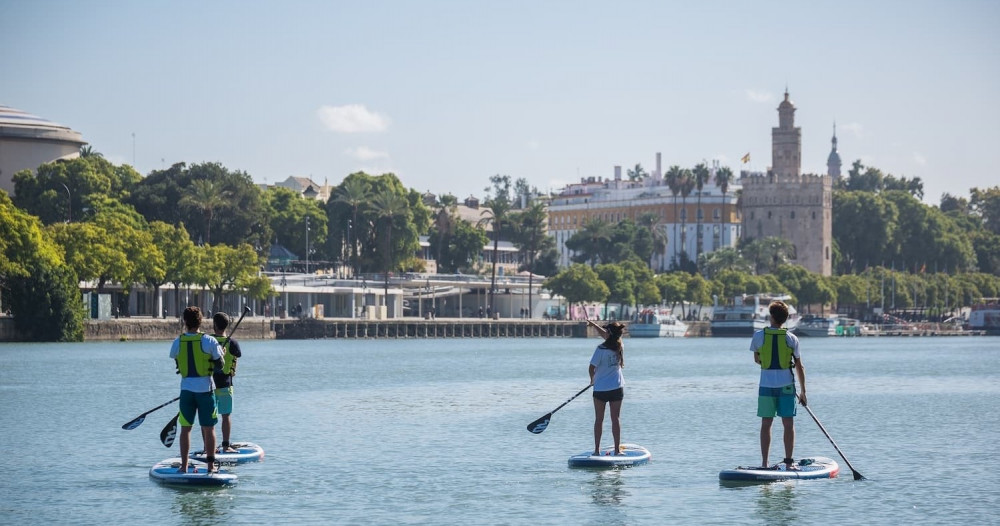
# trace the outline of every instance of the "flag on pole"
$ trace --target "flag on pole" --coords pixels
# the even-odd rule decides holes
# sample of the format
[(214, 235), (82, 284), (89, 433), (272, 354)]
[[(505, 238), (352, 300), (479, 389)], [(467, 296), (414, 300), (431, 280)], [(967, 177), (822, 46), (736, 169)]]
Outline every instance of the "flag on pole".
[(749, 162), (750, 160), (750, 154), (748, 151), (741, 159), (743, 164), (745, 164)]

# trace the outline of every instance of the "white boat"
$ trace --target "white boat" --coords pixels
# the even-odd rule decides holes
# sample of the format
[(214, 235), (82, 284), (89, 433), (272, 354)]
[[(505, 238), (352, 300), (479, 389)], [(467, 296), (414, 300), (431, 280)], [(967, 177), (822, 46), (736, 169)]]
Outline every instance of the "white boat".
[(991, 335), (1000, 335), (1000, 298), (983, 298), (980, 302), (972, 306), (969, 315), (968, 327), (972, 330), (979, 330)]
[(632, 338), (682, 337), (686, 335), (688, 326), (680, 320), (668, 309), (652, 308), (639, 311), (628, 325), (627, 332)]
[(735, 297), (732, 305), (714, 306), (712, 319), (710, 324), (712, 336), (751, 336), (756, 331), (769, 326), (770, 314), (767, 306), (774, 300), (780, 300), (789, 305), (789, 318), (783, 326), (790, 330), (794, 329), (798, 323), (799, 317), (795, 308), (787, 302), (792, 298), (787, 295), (760, 293), (761, 294), (745, 295)]
[(860, 335), (862, 331), (862, 326), (859, 320), (844, 317), (834, 314), (827, 316), (804, 315), (800, 318), (793, 331), (797, 336), (816, 337), (843, 336), (851, 336)]

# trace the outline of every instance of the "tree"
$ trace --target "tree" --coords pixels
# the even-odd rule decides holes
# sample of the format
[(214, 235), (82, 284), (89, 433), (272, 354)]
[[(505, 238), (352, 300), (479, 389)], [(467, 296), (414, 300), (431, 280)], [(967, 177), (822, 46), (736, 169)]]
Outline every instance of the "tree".
[(622, 265), (616, 264), (602, 264), (595, 267), (595, 271), (602, 282), (607, 286), (609, 293), (604, 299), (605, 305), (605, 312), (607, 312), (607, 307), (609, 302), (615, 302), (619, 304), (620, 308), (620, 312), (624, 312), (624, 305), (633, 305), (636, 301), (634, 291), (636, 287), (635, 276), (626, 270)]
[(834, 241), (839, 250), (841, 260), (837, 266), (841, 274), (853, 273), (871, 265), (878, 265), (886, 261), (893, 241), (898, 214), (898, 210), (894, 204), (873, 193), (860, 191), (834, 191), (833, 197), (832, 232)]
[(679, 181), (680, 192), (682, 199), (681, 228), (681, 254), (686, 253), (686, 224), (687, 216), (686, 199), (694, 188), (695, 184), (694, 176), (691, 169), (682, 169)]
[(223, 310), (222, 300), (224, 291), (228, 289), (235, 289), (239, 285), (244, 285), (251, 282), (257, 275), (260, 268), (259, 257), (253, 247), (247, 243), (234, 248), (224, 244), (217, 245), (205, 245), (204, 250), (204, 259), (199, 263), (203, 273), (203, 284), (207, 286), (213, 294), (212, 311), (217, 312)]
[(372, 207), (375, 213), (380, 220), (380, 230), (384, 230), (385, 243), (384, 262), (384, 302), (387, 298), (388, 276), (393, 269), (392, 250), (392, 241), (393, 223), (398, 218), (405, 218), (407, 213), (406, 200), (401, 196), (388, 190), (376, 195), (372, 203)]
[(710, 279), (714, 278), (717, 274), (723, 270), (733, 270), (741, 272), (749, 273), (753, 271), (753, 267), (751, 263), (746, 260), (738, 250), (732, 247), (722, 247), (711, 252), (702, 254), (699, 259), (698, 266), (702, 275)]
[(468, 271), (471, 266), (482, 253), (489, 240), (482, 230), (465, 221), (457, 219), (449, 223), (450, 234), (447, 238), (437, 229), (433, 229), (429, 237), (430, 248), (439, 254), (437, 262), (439, 273), (451, 273)]
[(699, 163), (691, 170), (692, 176), (693, 188), (697, 190), (697, 195), (696, 221), (697, 223), (695, 260), (699, 257), (702, 251), (703, 236), (702, 227), (702, 223), (704, 214), (701, 205), (701, 199), (704, 186), (710, 179), (711, 175), (709, 170), (705, 163)]
[[(302, 197), (301, 194), (290, 189), (281, 187), (272, 187), (265, 192), (265, 201), (271, 212), (268, 224), (270, 229), (276, 235), (276, 241), (290, 250), (307, 258), (311, 256), (316, 247), (327, 247), (328, 215), (319, 201)], [(324, 259), (330, 257), (335, 251), (321, 249)]]
[(603, 302), (611, 292), (593, 269), (583, 264), (573, 264), (556, 275), (545, 280), (543, 286), (554, 293), (560, 295), (566, 299), (572, 307), (573, 303), (585, 302)]
[(742, 248), (742, 255), (753, 264), (754, 272), (759, 275), (775, 272), (779, 265), (795, 259), (795, 247), (789, 240), (777, 237), (768, 237), (758, 240), (751, 240), (745, 243)]
[(480, 225), (492, 225), (493, 250), (492, 255), (491, 285), (489, 295), (489, 306), (495, 306), (494, 297), (496, 290), (496, 270), (498, 259), (498, 243), (503, 234), (503, 229), (508, 223), (508, 216), (512, 208), (511, 197), (511, 181), (510, 176), (497, 174), (490, 178), (492, 186), (485, 189), (489, 196), (485, 202), (487, 209), (481, 213)]
[(352, 275), (357, 275), (357, 236), (351, 237), (352, 231), (358, 227), (358, 216), (370, 198), (368, 186), (360, 175), (352, 174), (347, 177), (335, 193), (334, 201), (347, 206), (350, 210), (351, 219), (348, 223), (348, 237), (347, 242), (352, 271)]
[(641, 165), (637, 163), (634, 168), (627, 170), (627, 175), (630, 181), (642, 181), (648, 175)]
[[(272, 234), (268, 226), (269, 213), (261, 190), (246, 172), (230, 170), (217, 163), (205, 163), (188, 166), (184, 163), (178, 163), (165, 170), (155, 170), (140, 181), (124, 201), (132, 206), (149, 221), (161, 221), (176, 226), (184, 223), (192, 239), (203, 244), (224, 243), (234, 247), (246, 243), (256, 247), (266, 247), (271, 243)], [(200, 189), (195, 189), (193, 181), (204, 180)]]
[(732, 184), (734, 180), (734, 175), (732, 171), (729, 167), (725, 166), (717, 169), (714, 179), (716, 186), (720, 189), (722, 196), (722, 222), (725, 223), (729, 221), (729, 216), (726, 211), (727, 207), (726, 196), (729, 188)]
[(536, 201), (519, 213), (514, 214), (512, 218), (513, 232), (513, 243), (521, 253), (523, 263), (520, 270), (529, 271), (529, 281), (528, 318), (532, 317), (533, 278), (536, 270), (535, 266), (536, 260), (541, 252), (555, 247), (555, 242), (550, 236), (546, 235), (546, 227), (548, 219), (545, 204)]
[[(673, 196), (674, 212), (674, 234), (671, 238), (676, 245), (678, 240), (677, 231), (677, 222), (679, 218), (677, 203), (677, 197), (680, 192), (684, 182), (683, 179), (684, 171), (677, 165), (671, 165), (665, 175), (665, 181)], [(683, 250), (683, 244), (679, 248)]]
[(0, 278), (0, 297), (3, 301), (3, 307), (13, 313), (15, 330), (24, 338), (35, 341), (81, 341), (83, 336), (83, 309), (81, 305), (77, 278), (71, 267), (65, 264), (59, 247), (45, 232), (39, 219), (16, 207), (5, 192), (0, 191)]
[(205, 232), (204, 244), (211, 244), (211, 225), (216, 212), (228, 205), (228, 192), (214, 181), (206, 179), (191, 180), (191, 185), (185, 189), (184, 194), (179, 203), (183, 207), (187, 207), (198, 210), (203, 216)]
[(577, 263), (588, 263), (593, 267), (600, 263), (611, 262), (610, 250), (613, 231), (612, 225), (598, 218), (585, 219), (582, 229), (576, 232), (565, 241), (566, 248), (575, 252), (571, 259)]
[(45, 225), (57, 222), (68, 222), (73, 219), (78, 221), (84, 219), (86, 210), (93, 210), (93, 202), (108, 199), (118, 200), (125, 198), (142, 177), (130, 167), (114, 165), (102, 157), (91, 156), (42, 164), (34, 174), (31, 170), (24, 170), (14, 175), (13, 179), (15, 190), (14, 204), (31, 214), (39, 217)]
[[(659, 214), (652, 212), (646, 212), (639, 215), (636, 221), (638, 226), (648, 232), (651, 243), (652, 254), (658, 255), (661, 258), (659, 271), (664, 269), (662, 257), (666, 250), (668, 241), (665, 231), (661, 226)], [(651, 256), (648, 261), (651, 268), (653, 264)]]

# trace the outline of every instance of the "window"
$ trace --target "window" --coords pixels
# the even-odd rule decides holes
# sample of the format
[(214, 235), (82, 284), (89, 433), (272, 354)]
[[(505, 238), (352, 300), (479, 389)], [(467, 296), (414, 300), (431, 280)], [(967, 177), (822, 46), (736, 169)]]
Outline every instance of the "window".
[(795, 210), (791, 211), (790, 216), (791, 219), (795, 219)]

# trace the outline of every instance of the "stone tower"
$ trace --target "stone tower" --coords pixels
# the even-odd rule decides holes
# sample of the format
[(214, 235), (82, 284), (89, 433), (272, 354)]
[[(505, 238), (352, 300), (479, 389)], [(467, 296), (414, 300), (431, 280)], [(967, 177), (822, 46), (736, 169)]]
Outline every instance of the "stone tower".
[(832, 148), (827, 161), (828, 174), (834, 182), (841, 177), (841, 170), (842, 162), (838, 152), (836, 132), (836, 124), (834, 123), (833, 127)]
[(794, 113), (796, 109), (786, 90), (784, 99), (777, 108), (779, 115), (779, 126), (772, 129), (772, 166), (767, 175), (751, 174), (741, 176), (743, 220), (742, 234), (744, 238), (761, 239), (767, 237), (779, 237), (791, 241), (795, 248), (796, 263), (813, 272), (828, 276), (832, 274), (832, 179), (830, 175), (801, 175), (801, 129), (794, 127)]

